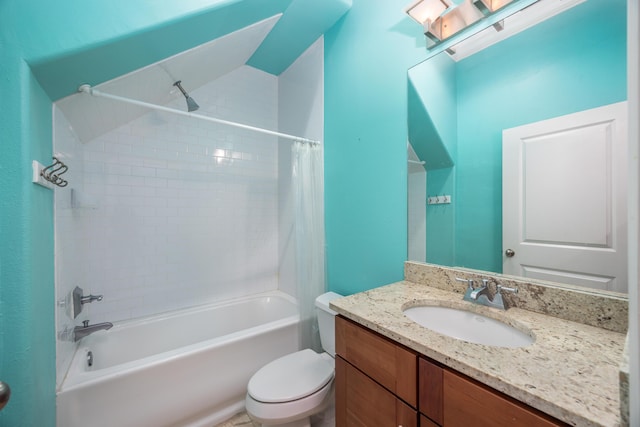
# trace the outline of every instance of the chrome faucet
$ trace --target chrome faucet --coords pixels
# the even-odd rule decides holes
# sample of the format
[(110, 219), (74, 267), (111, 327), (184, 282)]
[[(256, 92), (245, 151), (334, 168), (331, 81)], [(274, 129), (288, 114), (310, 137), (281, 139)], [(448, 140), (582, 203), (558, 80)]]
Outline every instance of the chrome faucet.
[(483, 284), (477, 288), (473, 288), (473, 279), (464, 279), (456, 278), (457, 281), (466, 282), (468, 286), (464, 296), (463, 300), (473, 303), (495, 308), (506, 310), (506, 308), (502, 294), (503, 290), (505, 292), (518, 293), (518, 288), (510, 288), (496, 283), (496, 291), (495, 295), (491, 296), (489, 290), (488, 284), (491, 280), (487, 279), (482, 279)]
[(102, 330), (107, 330), (111, 328), (113, 324), (109, 322), (99, 323), (97, 324), (89, 325), (89, 320), (83, 321), (83, 326), (78, 326), (74, 327), (73, 333), (73, 337), (74, 343), (81, 339), (97, 331)]
[(488, 298), (490, 298), (488, 286), (489, 279), (482, 279), (483, 284), (479, 287), (472, 290), (469, 294), (469, 298), (472, 300), (478, 300), (478, 297), (484, 295)]

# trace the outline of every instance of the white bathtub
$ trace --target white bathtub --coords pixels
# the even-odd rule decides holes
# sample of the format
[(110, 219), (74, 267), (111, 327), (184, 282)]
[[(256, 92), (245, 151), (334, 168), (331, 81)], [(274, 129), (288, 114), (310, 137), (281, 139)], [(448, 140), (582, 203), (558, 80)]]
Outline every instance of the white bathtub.
[[(168, 313), (140, 320), (118, 323), (110, 330), (97, 332), (81, 340), (68, 373), (57, 393), (57, 427), (110, 427), (213, 426), (242, 409), (248, 381), (254, 372), (266, 363), (285, 354), (298, 350), (298, 327), (299, 317), (295, 300), (280, 292), (271, 292), (224, 303)], [(87, 358), (89, 350), (93, 355), (93, 367), (88, 367)]]

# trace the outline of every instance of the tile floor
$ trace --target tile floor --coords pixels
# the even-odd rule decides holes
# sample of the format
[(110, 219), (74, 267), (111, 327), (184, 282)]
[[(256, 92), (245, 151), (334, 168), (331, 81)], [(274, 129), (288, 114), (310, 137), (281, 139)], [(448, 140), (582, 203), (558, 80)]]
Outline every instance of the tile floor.
[[(311, 417), (311, 423), (312, 427), (335, 427), (335, 410), (332, 404), (331, 406), (324, 411)], [(253, 422), (245, 412), (243, 412), (222, 423), (213, 427), (261, 427), (261, 424)]]
[(222, 423), (213, 427), (260, 427), (260, 424), (253, 422), (246, 413), (243, 412)]

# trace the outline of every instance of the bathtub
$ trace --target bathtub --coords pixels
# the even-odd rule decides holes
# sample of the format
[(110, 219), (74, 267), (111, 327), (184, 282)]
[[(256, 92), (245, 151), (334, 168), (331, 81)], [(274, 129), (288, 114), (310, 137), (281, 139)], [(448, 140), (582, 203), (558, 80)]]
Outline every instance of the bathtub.
[[(295, 300), (283, 293), (275, 291), (217, 304), (172, 312), (143, 319), (116, 323), (110, 330), (97, 332), (81, 340), (72, 360), (68, 373), (57, 393), (57, 427), (114, 427), (153, 427), (168, 426), (211, 427), (243, 409), (247, 383), (253, 373), (266, 363), (288, 353), (298, 351), (298, 330), (299, 316)], [(88, 366), (88, 354), (92, 355), (92, 366)]]

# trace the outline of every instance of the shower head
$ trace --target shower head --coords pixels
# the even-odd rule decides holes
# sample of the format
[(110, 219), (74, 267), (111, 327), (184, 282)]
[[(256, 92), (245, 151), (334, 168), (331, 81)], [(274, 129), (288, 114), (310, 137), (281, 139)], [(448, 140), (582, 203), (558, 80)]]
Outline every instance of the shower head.
[(189, 96), (187, 92), (183, 89), (181, 85), (181, 81), (174, 82), (174, 86), (177, 86), (182, 93), (186, 99), (188, 111), (189, 112), (195, 111), (199, 109), (199, 105), (196, 103), (194, 99)]

